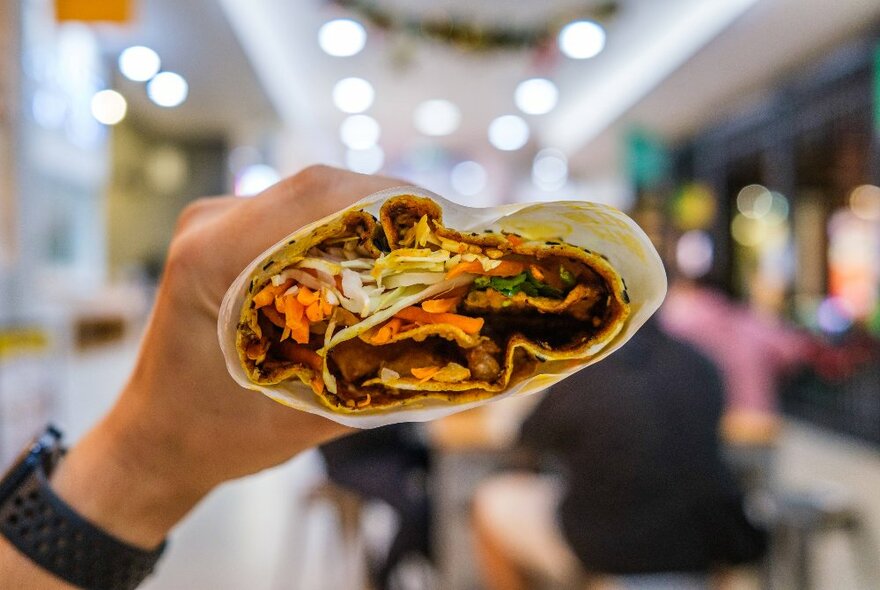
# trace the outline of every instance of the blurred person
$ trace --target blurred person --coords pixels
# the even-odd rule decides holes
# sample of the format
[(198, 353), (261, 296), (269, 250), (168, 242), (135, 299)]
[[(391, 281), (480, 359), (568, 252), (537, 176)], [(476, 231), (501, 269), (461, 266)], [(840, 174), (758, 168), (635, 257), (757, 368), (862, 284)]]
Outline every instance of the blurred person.
[(415, 424), (403, 423), (358, 432), (320, 446), (319, 450), (325, 460), (328, 479), (368, 500), (380, 500), (392, 507), (398, 517), (397, 531), (386, 556), (377, 567), (372, 567), (370, 573), (374, 585), (381, 590), (392, 589), (392, 576), (396, 568), (408, 557), (419, 556), (429, 563), (432, 559), (430, 518), (431, 508), (428, 484), (430, 469), (430, 453)]
[(659, 312), (660, 321), (669, 334), (691, 344), (715, 362), (721, 371), (725, 387), (725, 431), (732, 431), (732, 436), (773, 440), (778, 426), (778, 392), (780, 379), (800, 366), (816, 359), (822, 348), (812, 337), (784, 323), (778, 318), (754, 311), (734, 301), (721, 290), (708, 282), (678, 278), (672, 283), (666, 299)]
[(491, 478), (480, 486), (474, 499), (474, 521), (485, 585), (491, 589), (518, 590), (528, 588), (531, 578), (550, 580), (558, 588), (701, 589), (710, 587), (710, 574), (719, 567), (759, 560), (766, 547), (765, 535), (747, 520), (738, 486), (722, 462), (717, 431), (723, 405), (722, 381), (711, 362), (687, 345), (668, 337), (652, 319), (620, 350), (598, 364), (584, 369), (552, 389), (521, 427), (521, 449), (556, 463), (559, 476), (516, 471)]
[[(198, 200), (187, 208), (178, 221), (154, 307), (135, 367), (111, 411), (65, 454), (57, 445), (57, 432), (50, 429), (38, 444), (26, 448), (16, 468), (0, 481), (0, 587), (18, 590), (55, 590), (75, 587), (134, 588), (152, 569), (172, 528), (212, 490), (224, 482), (281, 464), (302, 451), (344, 434), (347, 428), (316, 415), (295, 411), (236, 384), (227, 372), (217, 337), (218, 308), (228, 287), (251, 260), (293, 230), (343, 208), (376, 191), (400, 185), (399, 181), (313, 166), (251, 198), (222, 197)], [(32, 541), (49, 533), (52, 543)]]

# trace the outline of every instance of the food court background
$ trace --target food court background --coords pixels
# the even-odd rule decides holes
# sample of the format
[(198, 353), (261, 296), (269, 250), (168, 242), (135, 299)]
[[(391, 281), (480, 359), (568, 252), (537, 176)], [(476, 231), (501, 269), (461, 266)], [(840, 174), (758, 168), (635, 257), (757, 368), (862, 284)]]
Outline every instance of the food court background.
[[(196, 196), (232, 193), (246, 198), (310, 163), (323, 162), (363, 172), (392, 174), (474, 207), (529, 200), (582, 199), (603, 202), (633, 213), (658, 243), (674, 280), (706, 281), (755, 314), (809, 333), (828, 347), (781, 381), (772, 437), (779, 456), (774, 476), (783, 487), (834, 496), (880, 539), (880, 258), (880, 4), (855, 0), (737, 0), (485, 2), (360, 0), (210, 0), (8, 1), (0, 4), (0, 463), (5, 463), (45, 419), (55, 419), (76, 438), (109, 406), (133, 359), (178, 212)], [(286, 575), (280, 553), (292, 532), (265, 504), (294, 519), (310, 486), (320, 480), (320, 465), (306, 456), (287, 469), (224, 489), (182, 526), (178, 552), (150, 587), (178, 588), (181, 580), (202, 579), (204, 588), (269, 588)], [(817, 537), (811, 559), (821, 588), (858, 588), (858, 563), (845, 532)], [(501, 433), (515, 432), (514, 413), (499, 408), (490, 419)], [(213, 562), (232, 553), (249, 558), (234, 568)], [(768, 436), (764, 423), (744, 435)]]

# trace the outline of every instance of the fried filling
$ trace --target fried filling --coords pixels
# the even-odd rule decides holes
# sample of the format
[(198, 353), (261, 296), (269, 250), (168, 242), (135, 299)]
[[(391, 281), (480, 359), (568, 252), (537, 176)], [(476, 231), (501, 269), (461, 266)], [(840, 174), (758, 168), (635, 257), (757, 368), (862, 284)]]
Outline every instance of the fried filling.
[[(555, 254), (526, 256), (511, 251), (523, 240), (511, 235), (506, 249), (482, 247), (435, 235), (425, 215), (400, 236), (400, 248), (375, 257), (376, 248), (365, 247), (363, 227), (354, 228), (311, 249), (306, 256), (278, 273), (254, 295), (249, 335), (244, 350), (255, 377), (269, 380), (294, 366), (312, 368), (311, 388), (342, 406), (362, 408), (420, 393), (395, 387), (394, 383), (496, 383), (506, 375), (506, 353), (512, 339), (519, 335), (550, 351), (578, 347), (602, 327), (609, 313), (610, 291), (602, 278), (583, 262)], [(513, 366), (539, 362), (518, 348)]]

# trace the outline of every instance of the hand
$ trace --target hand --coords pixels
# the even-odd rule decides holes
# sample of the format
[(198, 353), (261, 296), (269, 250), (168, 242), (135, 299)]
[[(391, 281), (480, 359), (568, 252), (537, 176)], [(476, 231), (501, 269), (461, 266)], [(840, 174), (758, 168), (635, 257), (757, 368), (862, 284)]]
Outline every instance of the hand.
[(346, 432), (343, 427), (324, 418), (286, 408), (258, 393), (241, 388), (229, 377), (217, 340), (217, 314), (225, 291), (243, 268), (261, 252), (297, 228), (336, 211), (373, 192), (403, 183), (386, 178), (366, 176), (324, 167), (312, 167), (250, 199), (227, 197), (202, 199), (189, 206), (179, 219), (154, 309), (133, 374), (113, 410), (68, 454), (51, 481), (57, 492), (83, 514), (127, 541), (147, 547), (155, 546), (202, 497), (220, 483), (282, 463), (299, 452)]

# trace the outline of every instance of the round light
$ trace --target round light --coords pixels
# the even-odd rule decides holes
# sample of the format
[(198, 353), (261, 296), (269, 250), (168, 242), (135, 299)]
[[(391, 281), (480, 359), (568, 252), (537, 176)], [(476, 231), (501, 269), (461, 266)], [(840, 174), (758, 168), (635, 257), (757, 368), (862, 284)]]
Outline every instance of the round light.
[(415, 109), (413, 122), (415, 126), (421, 133), (431, 136), (444, 136), (453, 133), (459, 126), (461, 119), (461, 111), (455, 104), (447, 100), (439, 99), (424, 101)]
[(548, 191), (558, 190), (564, 186), (568, 178), (568, 169), (567, 160), (564, 154), (558, 150), (550, 148), (540, 151), (536, 156), (533, 163), (532, 172), (533, 183), (540, 189)]
[(352, 77), (340, 80), (334, 86), (332, 95), (334, 104), (343, 112), (352, 114), (362, 112), (368, 109), (373, 103), (375, 93), (372, 85), (367, 81), (361, 78)]
[(156, 104), (163, 107), (175, 107), (183, 103), (186, 99), (188, 95), (188, 85), (185, 79), (179, 74), (172, 72), (161, 72), (151, 79), (147, 84), (147, 93), (150, 99)]
[(374, 174), (380, 170), (384, 163), (384, 152), (381, 147), (376, 144), (366, 149), (349, 149), (346, 153), (346, 165), (350, 170), (364, 174)]
[(235, 194), (239, 196), (253, 196), (263, 191), (276, 183), (280, 180), (280, 176), (278, 172), (270, 166), (263, 164), (256, 164), (247, 167), (242, 170), (235, 183)]
[(487, 184), (488, 176), (484, 167), (478, 163), (473, 161), (465, 161), (455, 165), (451, 171), (450, 181), (452, 186), (455, 191), (464, 196), (472, 196), (481, 192)]
[(570, 23), (561, 30), (558, 37), (558, 44), (561, 51), (567, 56), (574, 59), (588, 59), (597, 55), (605, 48), (606, 34), (602, 26), (592, 21), (582, 20)]
[(872, 185), (861, 185), (853, 190), (849, 198), (849, 202), (850, 208), (855, 215), (860, 218), (869, 221), (873, 221), (880, 220), (880, 187)]
[(380, 126), (376, 120), (366, 115), (353, 115), (346, 118), (343, 122), (340, 128), (340, 136), (341, 140), (348, 148), (356, 150), (365, 150), (373, 146), (377, 143), (380, 136)]
[(549, 80), (541, 78), (534, 78), (522, 82), (518, 85), (515, 91), (515, 102), (518, 108), (527, 114), (536, 115), (545, 114), (549, 112), (556, 106), (558, 99), (558, 90), (555, 84)]
[(157, 53), (153, 50), (144, 46), (134, 46), (126, 49), (119, 55), (118, 64), (121, 73), (130, 80), (138, 82), (143, 82), (151, 79), (159, 72), (161, 65), (161, 61)]
[(764, 240), (767, 234), (766, 227), (762, 220), (748, 217), (743, 214), (737, 214), (731, 222), (731, 233), (735, 241), (744, 246), (749, 247), (758, 247)]
[(319, 31), (319, 45), (329, 55), (341, 57), (353, 56), (361, 51), (365, 45), (367, 36), (365, 28), (359, 22), (349, 19), (335, 19), (324, 24)]
[(126, 114), (127, 110), (127, 104), (125, 98), (119, 93), (113, 90), (103, 90), (94, 94), (91, 101), (91, 112), (96, 120), (105, 125), (114, 125), (122, 121)]
[(763, 217), (768, 214), (773, 206), (773, 195), (766, 187), (756, 184), (752, 184), (741, 189), (737, 196), (736, 201), (737, 207), (741, 214), (751, 219), (758, 219)]
[(678, 268), (686, 277), (695, 278), (703, 276), (711, 269), (714, 255), (714, 248), (712, 238), (707, 232), (700, 230), (691, 230), (681, 235), (676, 246), (676, 260)]
[(506, 115), (494, 119), (490, 124), (488, 131), (490, 143), (497, 148), (504, 151), (509, 151), (518, 150), (526, 144), (529, 138), (529, 128), (526, 122), (520, 117), (513, 115)]

